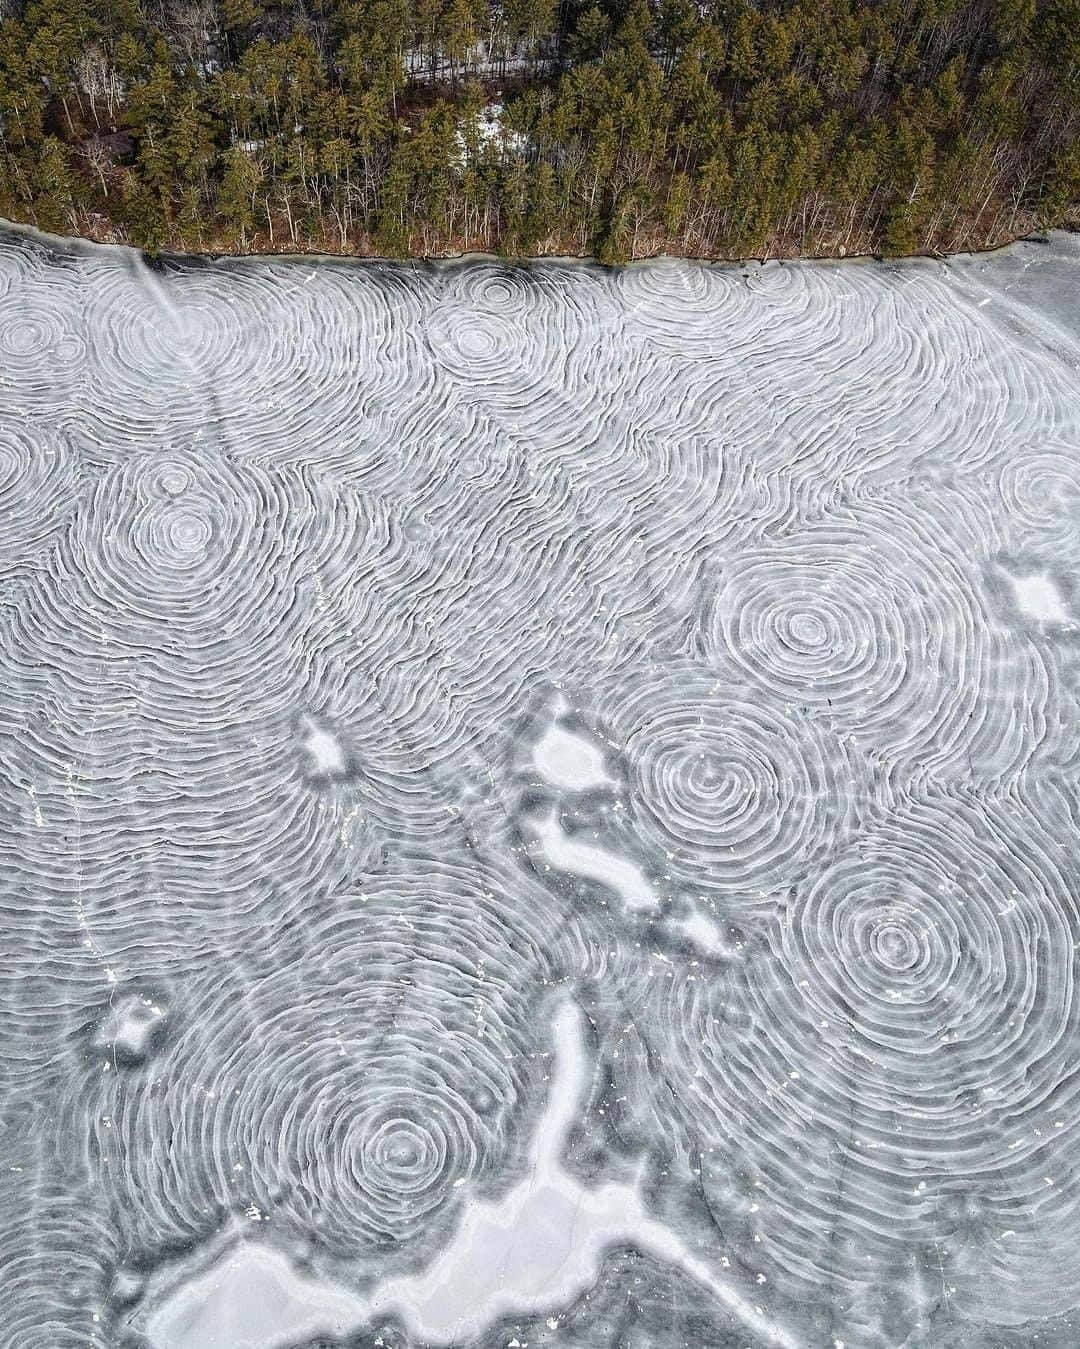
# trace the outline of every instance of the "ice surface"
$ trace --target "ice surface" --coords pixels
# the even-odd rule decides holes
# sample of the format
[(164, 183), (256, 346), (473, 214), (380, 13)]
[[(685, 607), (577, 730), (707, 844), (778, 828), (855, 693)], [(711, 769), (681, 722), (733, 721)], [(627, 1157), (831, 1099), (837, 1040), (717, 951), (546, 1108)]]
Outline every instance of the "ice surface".
[(0, 1140), (0, 1349), (467, 1345), (924, 1349), (1073, 1349), (1080, 1340), (1080, 609), (1080, 254), (1072, 236), (944, 263), (627, 267), (162, 261), (13, 234), (0, 241)]
[(218, 1345), (236, 1349), (280, 1349), (320, 1335), (344, 1336), (388, 1314), (403, 1321), (416, 1338), (442, 1346), (474, 1339), (506, 1315), (565, 1309), (597, 1281), (605, 1248), (625, 1243), (680, 1267), (729, 1308), (761, 1343), (792, 1349), (796, 1341), (722, 1281), (665, 1226), (649, 1217), (636, 1184), (582, 1185), (565, 1171), (561, 1159), (581, 1106), (588, 1080), (580, 1014), (569, 1002), (558, 1009), (554, 1018), (555, 1066), (532, 1144), (527, 1177), (496, 1202), (466, 1202), (461, 1222), (444, 1249), (422, 1274), (388, 1280), (367, 1299), (300, 1274), (280, 1251), (243, 1241), (230, 1247), (202, 1274), (185, 1279), (145, 1320), (144, 1330), (154, 1349), (200, 1349)]

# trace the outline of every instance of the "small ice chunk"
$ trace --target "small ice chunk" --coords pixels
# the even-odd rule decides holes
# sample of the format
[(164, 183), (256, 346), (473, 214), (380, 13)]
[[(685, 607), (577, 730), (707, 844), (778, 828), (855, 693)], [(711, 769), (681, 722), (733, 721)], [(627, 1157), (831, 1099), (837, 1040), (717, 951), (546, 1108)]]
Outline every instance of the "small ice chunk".
[(122, 1267), (115, 1273), (110, 1290), (110, 1298), (113, 1303), (119, 1306), (124, 1306), (135, 1303), (142, 1295), (145, 1287), (145, 1276), (139, 1271), (126, 1267)]
[(120, 1061), (130, 1064), (142, 1063), (152, 1053), (164, 1027), (167, 1010), (154, 999), (139, 994), (132, 994), (122, 1000), (112, 1009), (100, 1028), (96, 1040), (98, 1046), (109, 1051)]
[(698, 910), (688, 917), (677, 921), (673, 924), (689, 942), (705, 955), (730, 957), (733, 953), (725, 941), (720, 928), (713, 920)]
[(534, 764), (545, 779), (555, 787), (575, 791), (613, 784), (613, 780), (605, 770), (603, 752), (583, 736), (573, 733), (555, 723), (546, 730), (534, 749)]
[(302, 719), (301, 726), (305, 734), (302, 745), (310, 760), (310, 772), (315, 776), (341, 776), (346, 770), (346, 758), (339, 741), (335, 736), (312, 718), (306, 716)]

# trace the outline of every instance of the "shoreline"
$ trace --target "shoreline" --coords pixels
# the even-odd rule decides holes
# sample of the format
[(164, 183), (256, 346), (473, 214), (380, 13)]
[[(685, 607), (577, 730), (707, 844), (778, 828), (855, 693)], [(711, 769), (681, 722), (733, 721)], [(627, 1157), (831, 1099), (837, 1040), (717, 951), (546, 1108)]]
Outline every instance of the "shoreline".
[(705, 266), (728, 267), (779, 265), (876, 263), (886, 265), (916, 261), (947, 262), (951, 259), (991, 255), (1024, 243), (1049, 246), (1054, 234), (1080, 234), (1080, 227), (1069, 224), (1051, 230), (1022, 233), (996, 244), (948, 252), (915, 252), (907, 254), (839, 253), (732, 257), (657, 252), (616, 264), (601, 262), (595, 254), (538, 254), (515, 257), (481, 251), (396, 257), (385, 254), (269, 251), (196, 251), (163, 249), (153, 257), (133, 244), (117, 240), (105, 240), (86, 235), (55, 235), (30, 224), (0, 217), (0, 232), (28, 238), (56, 251), (76, 251), (99, 248), (134, 253), (150, 266), (158, 266), (164, 261), (183, 265), (225, 262), (289, 262), (365, 264), (430, 267), (455, 266), (464, 263), (497, 263), (510, 267), (529, 267), (548, 264), (571, 265), (616, 270), (645, 266), (662, 261), (687, 262)]

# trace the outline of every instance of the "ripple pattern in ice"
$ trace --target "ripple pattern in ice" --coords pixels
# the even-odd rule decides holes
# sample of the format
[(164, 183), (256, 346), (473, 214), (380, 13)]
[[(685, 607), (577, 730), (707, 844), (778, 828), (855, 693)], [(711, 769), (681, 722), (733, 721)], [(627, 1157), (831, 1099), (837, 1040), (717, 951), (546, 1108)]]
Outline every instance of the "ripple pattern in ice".
[[(281, 1342), (434, 1343), (490, 1343), (1066, 1347), (1080, 1340), (1080, 790), (1080, 334), (1022, 280), (1031, 265), (1078, 294), (1076, 241), (1018, 245), (1008, 257), (881, 265), (704, 267), (669, 260), (613, 272), (575, 265), (143, 262), (131, 254), (0, 241), (0, 1067), (2, 1348), (134, 1345), (194, 1349), (177, 1289), (217, 1288), (198, 1325), (225, 1314), (237, 1349), (249, 1346), (229, 1299), (255, 1295), (282, 1309)], [(438, 1304), (440, 1269), (478, 1281)], [(504, 1229), (508, 1260), (496, 1278), (490, 1241)], [(547, 1301), (534, 1270), (560, 1270)]]

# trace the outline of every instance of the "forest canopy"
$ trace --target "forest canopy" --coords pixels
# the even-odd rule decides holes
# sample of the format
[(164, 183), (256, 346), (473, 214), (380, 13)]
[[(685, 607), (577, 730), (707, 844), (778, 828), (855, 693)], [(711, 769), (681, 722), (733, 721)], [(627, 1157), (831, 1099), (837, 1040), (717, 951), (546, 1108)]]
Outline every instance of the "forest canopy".
[(130, 242), (146, 250), (326, 252), (433, 256), (477, 248), (511, 255), (592, 253), (611, 263), (662, 251), (707, 256), (778, 256), (941, 251), (988, 246), (1036, 229), (1076, 223), (1080, 181), (1080, 0), (308, 0), (286, 5), (253, 0), (46, 0), (22, 4), (0, 0), (0, 215), (55, 232)]

